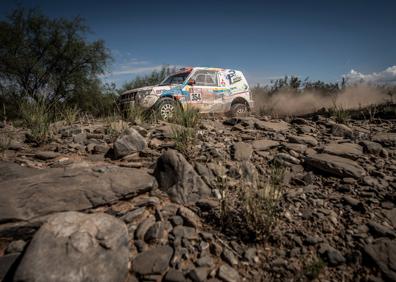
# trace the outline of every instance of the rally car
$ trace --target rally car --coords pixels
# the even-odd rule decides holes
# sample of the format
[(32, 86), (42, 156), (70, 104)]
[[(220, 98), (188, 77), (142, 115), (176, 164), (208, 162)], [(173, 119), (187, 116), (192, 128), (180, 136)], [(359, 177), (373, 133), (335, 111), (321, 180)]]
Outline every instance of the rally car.
[(166, 78), (158, 85), (139, 88), (126, 91), (121, 95), (118, 101), (121, 109), (124, 110), (131, 106), (139, 106), (148, 109), (155, 109), (159, 114), (162, 119), (166, 120), (170, 118), (178, 105), (183, 108), (190, 107), (197, 108), (202, 113), (216, 113), (229, 112), (234, 115), (242, 114), (248, 112), (253, 106), (252, 96), (247, 82), (242, 72), (237, 70), (217, 68), (197, 67), (190, 67), (188, 68), (183, 68)]

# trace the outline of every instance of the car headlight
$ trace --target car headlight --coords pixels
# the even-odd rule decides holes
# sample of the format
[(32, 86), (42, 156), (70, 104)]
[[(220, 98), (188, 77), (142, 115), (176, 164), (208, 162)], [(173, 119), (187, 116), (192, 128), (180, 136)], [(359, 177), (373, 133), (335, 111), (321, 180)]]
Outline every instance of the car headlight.
[(142, 91), (139, 91), (137, 95), (137, 97), (139, 100), (144, 98), (146, 96), (150, 94), (151, 92), (151, 90), (146, 90)]

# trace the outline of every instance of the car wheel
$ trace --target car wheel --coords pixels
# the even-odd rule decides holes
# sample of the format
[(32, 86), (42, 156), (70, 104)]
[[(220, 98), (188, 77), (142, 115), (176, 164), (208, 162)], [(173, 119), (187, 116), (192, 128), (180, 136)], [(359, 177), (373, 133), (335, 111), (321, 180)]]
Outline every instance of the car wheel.
[(249, 112), (249, 108), (248, 108), (247, 104), (243, 103), (237, 103), (231, 106), (231, 111), (230, 111), (232, 116), (241, 116), (245, 115)]
[(159, 101), (157, 108), (157, 112), (162, 120), (169, 120), (173, 115), (175, 111), (177, 105), (175, 101), (173, 99), (169, 98), (163, 98), (163, 99)]

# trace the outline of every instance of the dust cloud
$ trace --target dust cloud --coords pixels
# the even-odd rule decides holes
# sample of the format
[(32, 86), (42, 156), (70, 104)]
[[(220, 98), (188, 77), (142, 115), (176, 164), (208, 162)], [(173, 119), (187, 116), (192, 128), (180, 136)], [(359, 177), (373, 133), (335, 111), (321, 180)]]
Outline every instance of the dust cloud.
[(380, 104), (386, 102), (388, 97), (385, 93), (381, 92), (379, 89), (366, 86), (356, 86), (354, 87), (348, 87), (341, 92), (335, 95), (324, 95), (320, 93), (310, 92), (297, 93), (291, 92), (283, 92), (277, 93), (271, 96), (265, 95), (256, 95), (255, 100), (255, 107), (256, 111), (264, 111), (264, 112), (281, 116), (290, 115), (301, 115), (311, 113), (323, 108), (329, 109), (331, 108), (338, 107), (344, 109), (355, 109), (375, 104)]

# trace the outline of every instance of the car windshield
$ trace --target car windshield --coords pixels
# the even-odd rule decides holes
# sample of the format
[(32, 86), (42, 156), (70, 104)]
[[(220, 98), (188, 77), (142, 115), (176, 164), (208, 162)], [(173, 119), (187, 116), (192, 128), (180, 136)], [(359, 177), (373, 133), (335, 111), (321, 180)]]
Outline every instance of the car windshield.
[(191, 72), (182, 72), (184, 73), (179, 73), (172, 75), (168, 77), (162, 82), (161, 81), (160, 86), (175, 84), (181, 84), (185, 81), (187, 77), (190, 73)]

